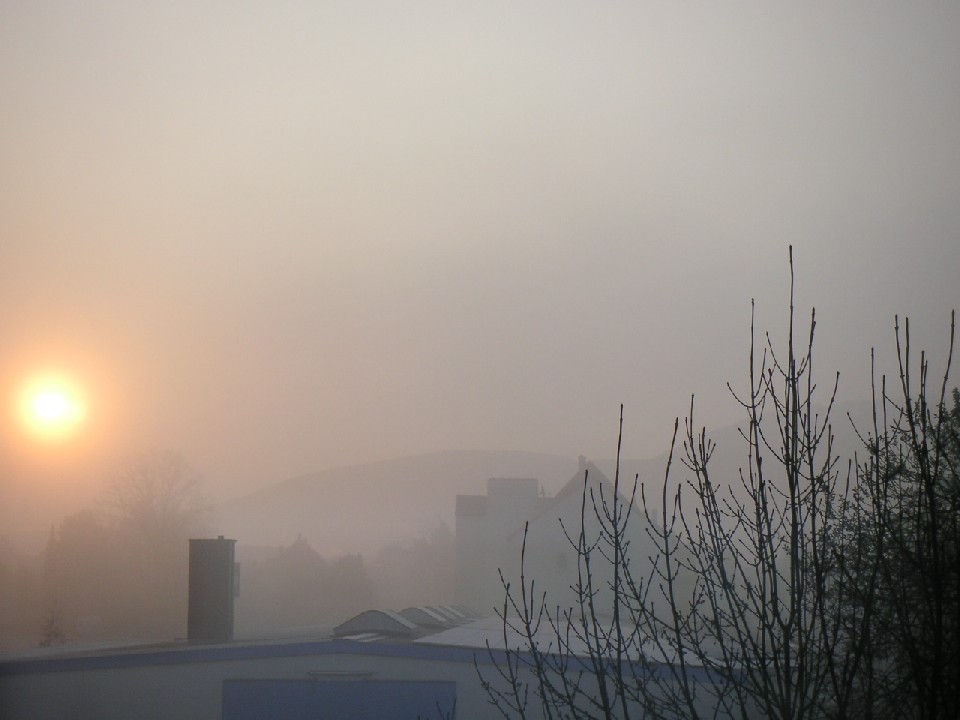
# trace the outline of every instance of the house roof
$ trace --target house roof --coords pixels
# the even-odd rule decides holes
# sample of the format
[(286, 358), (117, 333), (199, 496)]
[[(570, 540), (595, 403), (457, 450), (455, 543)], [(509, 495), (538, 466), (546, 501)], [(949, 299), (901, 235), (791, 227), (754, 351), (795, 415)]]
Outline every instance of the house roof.
[[(594, 463), (581, 457), (581, 465), (576, 474), (551, 498), (544, 498), (544, 502), (529, 520), (530, 523), (538, 522), (545, 517), (551, 520), (556, 520), (556, 510), (559, 505), (569, 502), (571, 498), (581, 498), (586, 483), (590, 490), (598, 490), (603, 493), (604, 497), (614, 497), (614, 485)], [(511, 539), (523, 533), (522, 525), (510, 534)]]
[(585, 481), (591, 486), (604, 486), (604, 492), (608, 489), (612, 494), (613, 490), (613, 484), (597, 466), (592, 461), (584, 460), (583, 464), (576, 474), (555, 494), (554, 500), (560, 499), (572, 494), (581, 495)]

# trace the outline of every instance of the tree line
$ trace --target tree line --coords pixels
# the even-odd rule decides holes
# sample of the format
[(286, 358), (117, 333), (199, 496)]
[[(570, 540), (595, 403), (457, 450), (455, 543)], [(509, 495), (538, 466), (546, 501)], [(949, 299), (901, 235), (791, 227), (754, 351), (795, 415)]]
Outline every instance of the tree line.
[[(149, 450), (118, 466), (101, 507), (68, 515), (53, 527), (39, 559), (26, 558), (0, 543), (0, 647), (7, 649), (32, 645), (51, 645), (80, 640), (171, 640), (185, 636), (188, 588), (188, 539), (212, 536), (210, 512), (200, 477), (181, 456), (171, 451)], [(363, 610), (381, 607), (400, 609), (409, 605), (448, 603), (452, 595), (453, 545), (450, 529), (440, 526), (404, 544), (387, 547), (367, 558), (355, 553), (330, 558), (301, 537), (284, 547), (248, 549), (239, 545), (239, 596), (236, 603), (236, 630), (253, 634), (337, 624)]]

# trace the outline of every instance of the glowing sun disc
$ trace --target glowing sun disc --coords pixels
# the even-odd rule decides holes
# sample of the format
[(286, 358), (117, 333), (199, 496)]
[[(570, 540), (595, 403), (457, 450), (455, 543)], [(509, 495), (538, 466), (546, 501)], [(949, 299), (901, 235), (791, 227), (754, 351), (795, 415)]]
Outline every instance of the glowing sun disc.
[(54, 440), (66, 438), (76, 431), (86, 416), (86, 408), (80, 389), (76, 384), (61, 376), (44, 376), (30, 381), (26, 386), (21, 396), (20, 409), (21, 420), (27, 429), (34, 435), (44, 439)]

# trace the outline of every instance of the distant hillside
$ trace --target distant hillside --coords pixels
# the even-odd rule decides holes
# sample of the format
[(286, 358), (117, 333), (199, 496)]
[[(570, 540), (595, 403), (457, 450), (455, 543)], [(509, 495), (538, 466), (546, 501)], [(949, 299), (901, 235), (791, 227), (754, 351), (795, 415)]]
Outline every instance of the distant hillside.
[(246, 545), (287, 545), (300, 534), (321, 554), (328, 556), (352, 552), (371, 553), (387, 545), (414, 540), (442, 523), (453, 530), (456, 494), (484, 493), (486, 480), (491, 477), (536, 477), (547, 492), (551, 494), (577, 472), (577, 459), (522, 452), (470, 451), (452, 451), (403, 458), (364, 465), (332, 469), (290, 479), (249, 495), (214, 507), (214, 521), (217, 532), (233, 538)]
[[(349, 553), (371, 554), (388, 545), (408, 542), (424, 536), (441, 523), (455, 530), (455, 499), (458, 494), (484, 494), (488, 477), (535, 477), (548, 495), (554, 494), (578, 472), (578, 459), (518, 451), (449, 451), (326, 470), (286, 480), (254, 493), (214, 506), (214, 524), (217, 532), (238, 540), (241, 545), (268, 547), (289, 545), (301, 534), (318, 552), (328, 557)], [(657, 507), (667, 453), (643, 460), (625, 458), (621, 462), (623, 482), (631, 482), (636, 475), (658, 490), (649, 500)], [(615, 465), (614, 458), (590, 458), (612, 481)], [(687, 475), (679, 463), (683, 447), (678, 447), (674, 471), (675, 481)], [(735, 430), (724, 428), (722, 445), (731, 446)]]
[[(456, 494), (483, 494), (488, 477), (537, 477), (546, 493), (552, 495), (577, 473), (578, 459), (518, 451), (450, 451), (327, 470), (294, 478), (213, 508), (216, 532), (235, 538), (243, 545), (272, 546), (290, 545), (300, 533), (320, 554), (328, 557), (349, 553), (373, 553), (388, 545), (414, 541), (442, 523), (454, 530)], [(709, 433), (717, 446), (711, 467), (712, 480), (722, 486), (731, 486), (738, 495), (742, 493), (738, 472), (746, 460), (746, 446), (736, 427), (726, 426)], [(654, 491), (647, 497), (651, 505), (658, 508), (667, 454), (648, 459), (625, 459), (621, 462), (624, 482), (631, 482), (636, 475)], [(839, 433), (834, 449), (846, 458), (855, 447), (844, 412), (838, 410), (833, 416)], [(675, 487), (691, 475), (682, 463), (684, 456), (681, 436), (678, 440), (671, 477)], [(615, 462), (612, 458), (590, 458), (612, 481)]]

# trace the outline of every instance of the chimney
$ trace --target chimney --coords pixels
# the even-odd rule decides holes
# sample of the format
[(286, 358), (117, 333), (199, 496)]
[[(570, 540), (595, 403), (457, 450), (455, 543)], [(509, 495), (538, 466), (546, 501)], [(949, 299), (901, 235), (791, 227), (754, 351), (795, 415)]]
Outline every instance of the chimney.
[(225, 539), (222, 535), (215, 539), (189, 539), (189, 571), (188, 622), (187, 636), (190, 643), (207, 643), (228, 642), (233, 639), (234, 624), (235, 540)]
[(586, 457), (583, 455), (579, 455), (578, 460), (578, 476), (582, 478), (586, 470)]

